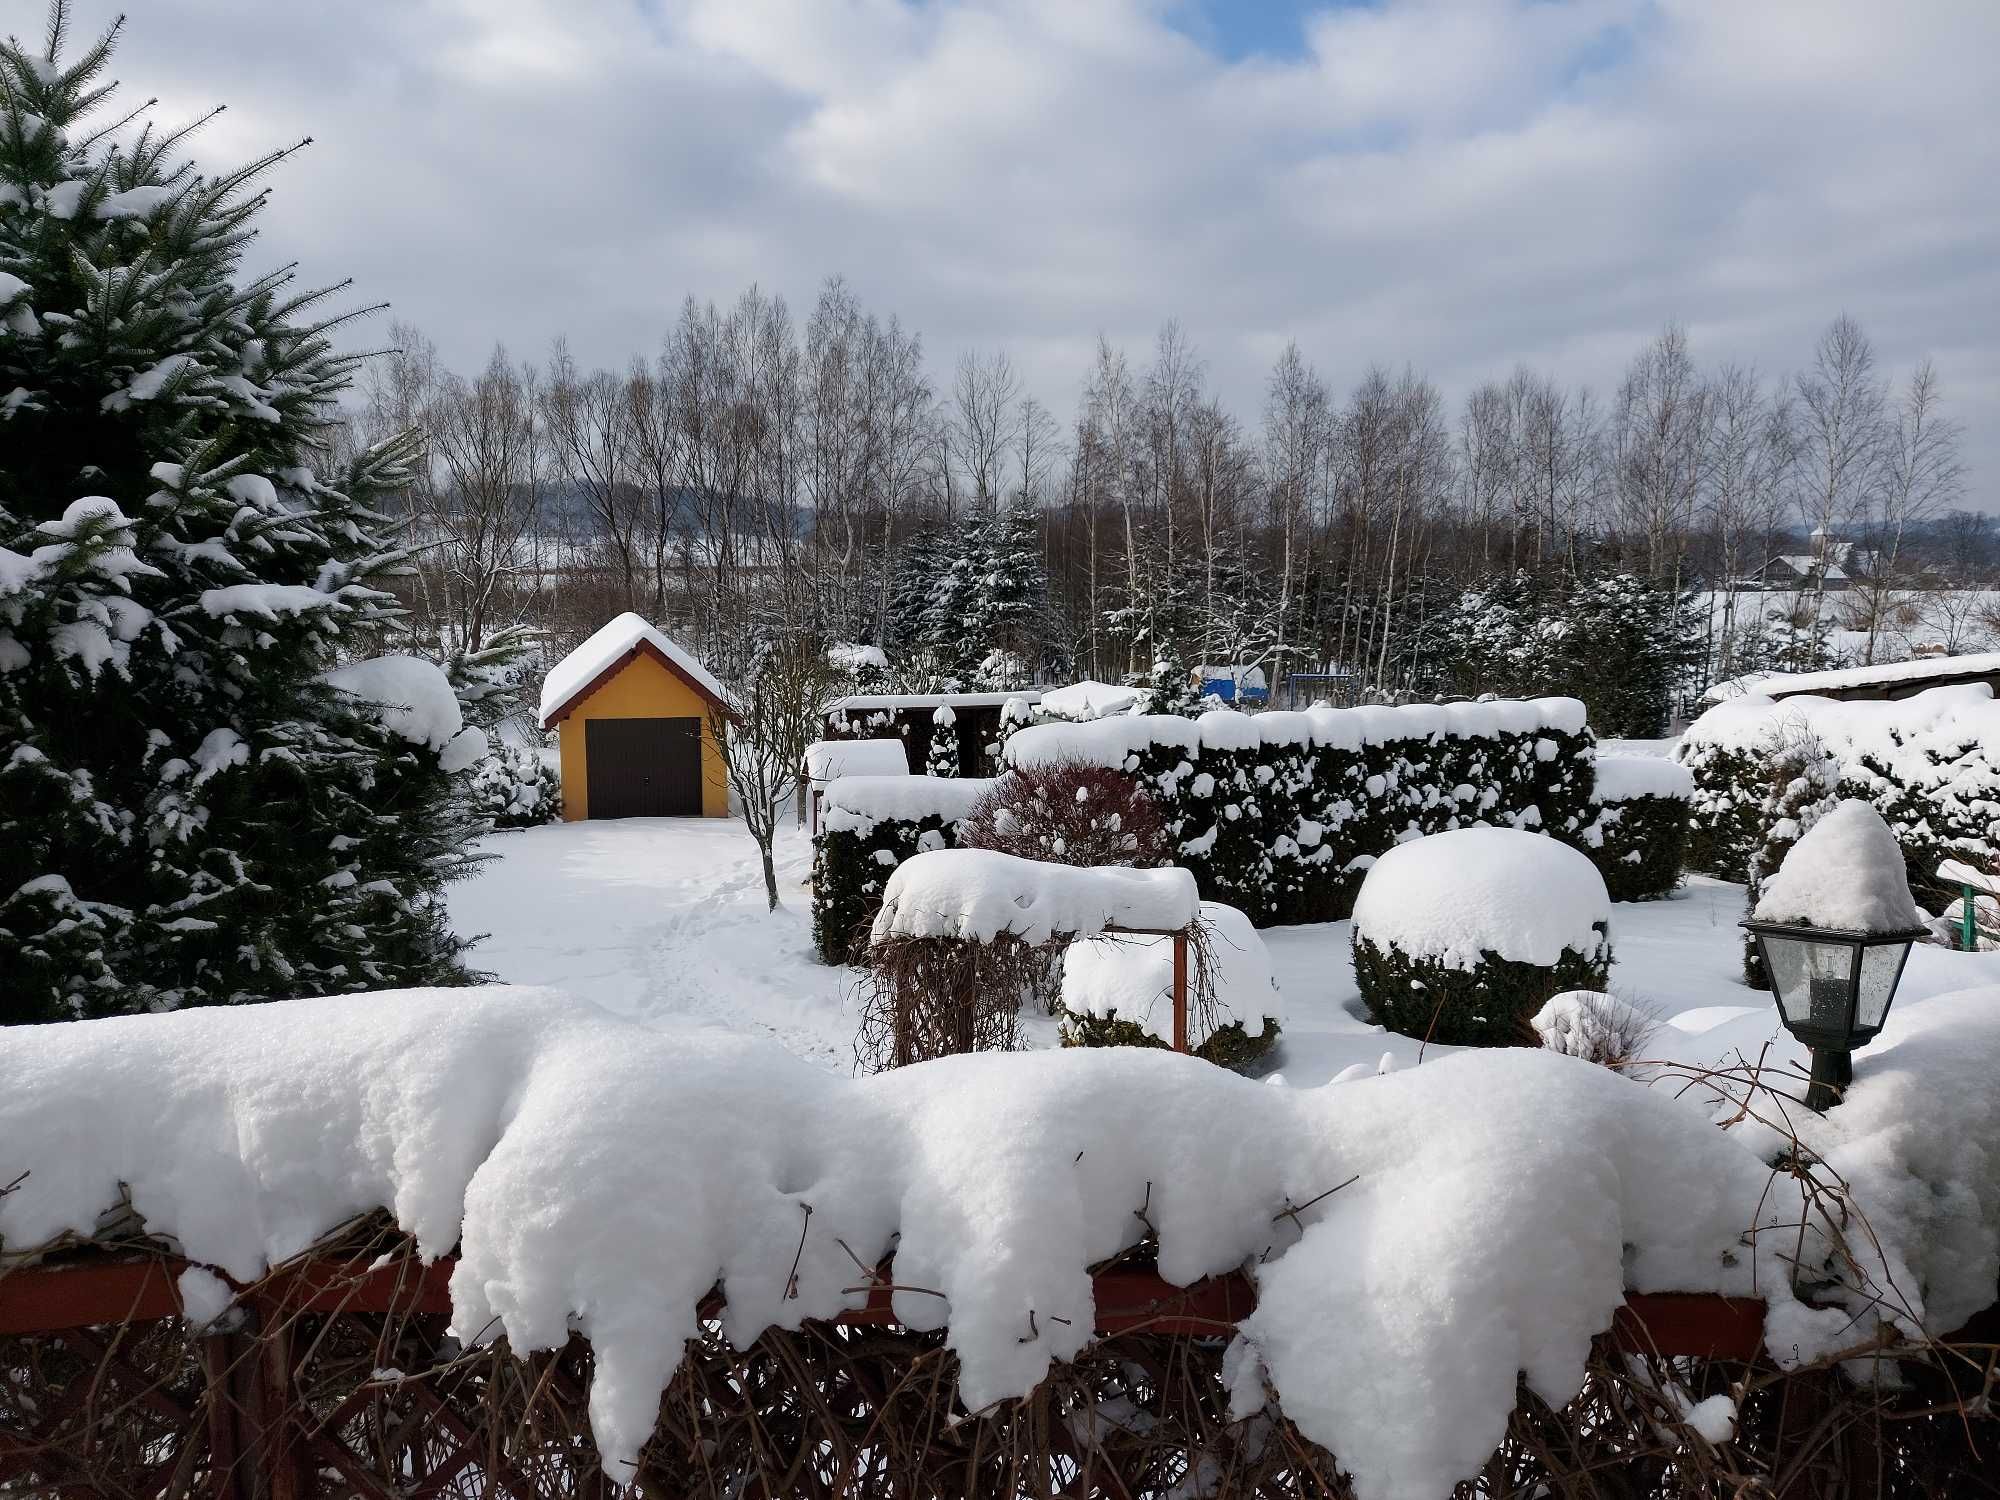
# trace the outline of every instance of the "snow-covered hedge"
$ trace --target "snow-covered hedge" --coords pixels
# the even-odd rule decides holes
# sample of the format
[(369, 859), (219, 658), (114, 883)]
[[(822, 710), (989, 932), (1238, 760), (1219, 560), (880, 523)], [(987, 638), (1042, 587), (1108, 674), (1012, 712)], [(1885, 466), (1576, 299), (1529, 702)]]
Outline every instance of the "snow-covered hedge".
[(1506, 1045), (1534, 1039), (1529, 1023), (1549, 999), (1570, 990), (1603, 990), (1611, 965), (1609, 892), (1589, 857), (1556, 841), (1513, 829), (1478, 828), (1451, 831), (1402, 844), (1372, 865), (1354, 905), (1352, 935), (1355, 978), (1372, 1019), (1394, 1031), (1448, 1045)]
[(1666, 897), (1679, 885), (1686, 862), (1691, 812), (1696, 789), (1688, 768), (1663, 758), (1628, 755), (1598, 755), (1595, 764), (1595, 801), (1599, 810), (1580, 843), (1596, 864), (1613, 901), (1637, 901)]
[(1593, 739), (1577, 700), (1554, 698), (1529, 701), (1260, 713), (1212, 712), (1193, 719), (1170, 715), (1122, 715), (1076, 724), (1045, 724), (1021, 730), (1006, 743), (1010, 767), (1087, 763), (1133, 774), (1152, 796), (1178, 848), (1174, 861), (1194, 871), (1204, 896), (1242, 909), (1258, 926), (1345, 916), (1366, 866), (1404, 838), (1476, 824), (1535, 829), (1578, 842), (1592, 821)]
[(1840, 795), (1869, 801), (1885, 817), (1903, 850), (1912, 889), (1940, 904), (1953, 893), (1941, 891), (1933, 875), (1938, 864), (1955, 854), (1987, 859), (2000, 850), (2000, 706), (1988, 686), (1977, 684), (1935, 688), (1903, 700), (1843, 701), (1802, 695), (1777, 701), (1752, 693), (1707, 710), (1686, 732), (1675, 754), (1696, 779), (1689, 852), (1690, 868), (1741, 881), (1760, 840), (1759, 810), (1766, 788), (1765, 761), (1774, 748), (1810, 730), (1840, 762)]
[(922, 851), (955, 847), (958, 825), (994, 784), (991, 779), (890, 776), (840, 776), (826, 786), (820, 806), (820, 830), (815, 839), (813, 916), (815, 944), (823, 963), (855, 961), (862, 949), (888, 879), (901, 862)]
[(1880, 1322), (1950, 1331), (1993, 1300), (2000, 1231), (1999, 992), (1992, 988), (1897, 1005), (1838, 1111), (1793, 1120), (1841, 1190), (1842, 1245), (1801, 1197), (1805, 1176), (1769, 1166), (1780, 1138), (1753, 1120), (1720, 1130), (1688, 1090), (1648, 1087), (1579, 1060), (1525, 1047), (1446, 1056), (1403, 1071), (1308, 1090), (1275, 1087), (1156, 1050), (1102, 1049), (949, 1058), (862, 1081), (832, 1076), (763, 1039), (711, 1028), (649, 1029), (545, 990), (407, 991), (20, 1029), (0, 1052), (0, 1245), (15, 1253), (97, 1228), (121, 1204), (192, 1259), (246, 1284), (357, 1215), (384, 1209), (429, 1258), (453, 1251), (451, 1330), (467, 1342), (505, 1336), (517, 1354), (591, 1342), (590, 1424), (608, 1472), (629, 1475), (709, 1292), (725, 1288), (724, 1331), (738, 1344), (864, 1305), (871, 1293), (856, 1269), (895, 1249), (894, 1314), (911, 1329), (948, 1329), (965, 1410), (1029, 1391), (1094, 1337), (1092, 1267), (1150, 1238), (1170, 1283), (1244, 1268), (1257, 1294), (1231, 1353), (1237, 1418), (1273, 1402), (1351, 1475), (1359, 1500), (1444, 1494), (1488, 1460), (1521, 1390), (1560, 1408), (1582, 1384), (1592, 1336), (1608, 1328), (1627, 1290), (1717, 1292), (1766, 1300), (1766, 1346), (1786, 1366), (1866, 1342)]

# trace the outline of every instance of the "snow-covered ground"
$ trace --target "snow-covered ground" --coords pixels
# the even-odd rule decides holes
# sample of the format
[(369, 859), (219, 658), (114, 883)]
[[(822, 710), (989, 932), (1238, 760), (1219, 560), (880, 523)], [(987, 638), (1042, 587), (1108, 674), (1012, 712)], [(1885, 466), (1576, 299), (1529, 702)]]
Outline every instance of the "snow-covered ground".
[[(451, 891), (453, 920), (460, 933), (488, 935), (471, 954), (475, 965), (510, 983), (553, 986), (650, 1025), (705, 1024), (771, 1036), (795, 1054), (833, 1072), (851, 1072), (857, 1019), (851, 995), (859, 971), (818, 964), (810, 939), (810, 839), (800, 831), (782, 830), (776, 848), (783, 907), (767, 912), (754, 844), (736, 820), (634, 819), (566, 824), (494, 835), (484, 847), (497, 857)], [(1780, 1034), (1771, 1000), (1741, 984), (1742, 887), (1695, 876), (1672, 900), (1612, 906), (1613, 991), (1651, 1017), (1703, 1035), (1717, 1054)], [(1286, 1020), (1272, 1078), (1303, 1087), (1322, 1083), (1355, 1063), (1412, 1066), (1422, 1050), (1419, 1041), (1384, 1031), (1365, 1020), (1349, 957), (1349, 924), (1341, 922), (1269, 929), (1263, 933), (1283, 995)], [(1898, 1001), (2000, 980), (2000, 957), (1920, 947), (1912, 955)], [(1027, 1024), (1022, 1031), (1030, 1043), (1053, 1044), (1054, 1026)]]

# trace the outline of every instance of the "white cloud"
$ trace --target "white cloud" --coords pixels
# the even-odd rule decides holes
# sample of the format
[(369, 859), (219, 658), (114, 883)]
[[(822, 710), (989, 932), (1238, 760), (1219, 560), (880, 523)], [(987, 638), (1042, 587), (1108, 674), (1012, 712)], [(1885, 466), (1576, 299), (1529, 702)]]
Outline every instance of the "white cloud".
[[(1603, 386), (1665, 318), (1683, 318), (1703, 355), (1790, 369), (1836, 311), (1860, 317), (1893, 367), (1933, 352), (1946, 376), (1984, 503), (2000, 502), (2000, 231), (2000, 135), (1989, 123), (2000, 75), (2000, 7), (1989, 0), (1388, 0), (1311, 17), (1298, 57), (1224, 62), (1172, 28), (1171, 0), (692, 0), (660, 7), (635, 0), (360, 0), (339, 7), (273, 6), (262, 0), (154, 0), (134, 15), (116, 72), (184, 116), (216, 98), (232, 104), (202, 148), (225, 160), (311, 132), (318, 143), (277, 180), (267, 248), (327, 278), (349, 274), (468, 363), (496, 338), (530, 354), (564, 331), (582, 357), (615, 364), (654, 347), (686, 293), (726, 300), (753, 280), (806, 303), (824, 274), (843, 271), (869, 303), (923, 331), (940, 371), (962, 346), (1007, 346), (1045, 401), (1066, 411), (1098, 328), (1142, 354), (1163, 318), (1181, 316), (1229, 399), (1254, 416), (1269, 355), (1290, 335), (1337, 381), (1376, 361), (1425, 367), (1454, 391), (1527, 359)], [(79, 23), (103, 20), (110, 0), (86, 0)]]

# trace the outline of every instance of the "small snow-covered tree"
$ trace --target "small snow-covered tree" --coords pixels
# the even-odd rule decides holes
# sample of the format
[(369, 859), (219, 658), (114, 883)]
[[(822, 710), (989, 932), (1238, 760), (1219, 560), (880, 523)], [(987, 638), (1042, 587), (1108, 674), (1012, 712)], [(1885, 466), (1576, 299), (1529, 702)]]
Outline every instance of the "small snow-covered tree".
[(1156, 659), (1150, 672), (1135, 682), (1147, 690), (1143, 705), (1143, 712), (1154, 714), (1172, 714), (1191, 718), (1203, 711), (1202, 694), (1193, 681), (1191, 670), (1177, 653), (1170, 649)]
[(464, 864), (463, 840), (477, 825), (430, 735), (458, 717), (440, 673), (431, 714), (369, 701), (325, 680), (400, 613), (377, 582), (405, 563), (375, 502), (410, 480), (415, 441), (394, 438), (331, 474), (328, 438), (358, 359), (331, 351), (323, 291), (296, 292), (288, 269), (244, 280), (239, 262), (265, 198), (260, 183), (287, 151), (211, 177), (176, 155), (188, 132), (112, 131), (98, 125), (116, 28), (72, 55), (64, 4), (55, 4), (42, 45), (0, 44), (0, 744), (0, 1021), (27, 1021), (464, 979), (439, 887)]
[[(1748, 912), (1756, 910), (1764, 882), (1779, 869), (1787, 852), (1839, 801), (1840, 764), (1829, 748), (1804, 725), (1788, 726), (1762, 755), (1764, 792), (1758, 813), (1760, 840), (1746, 871)], [(1756, 939), (1746, 935), (1744, 942), (1745, 982), (1753, 989), (1768, 990), (1771, 982)]]
[(960, 774), (960, 734), (954, 711), (947, 705), (941, 705), (933, 712), (931, 737), (926, 760), (926, 774), (936, 777), (955, 778)]
[(742, 818), (759, 850), (769, 909), (777, 910), (780, 900), (772, 850), (781, 809), (795, 790), (808, 746), (819, 739), (824, 712), (837, 687), (824, 642), (802, 631), (772, 636), (761, 642), (733, 687), (734, 706), (710, 706), (708, 732), (725, 748), (722, 772)]

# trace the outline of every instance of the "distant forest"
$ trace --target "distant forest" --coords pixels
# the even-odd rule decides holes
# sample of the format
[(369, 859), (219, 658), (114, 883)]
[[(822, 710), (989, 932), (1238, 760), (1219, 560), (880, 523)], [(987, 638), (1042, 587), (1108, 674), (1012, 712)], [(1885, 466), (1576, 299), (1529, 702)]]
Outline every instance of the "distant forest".
[(1026, 391), (1004, 352), (966, 355), (946, 379), (928, 366), (919, 334), (862, 306), (836, 277), (800, 324), (784, 300), (751, 288), (728, 308), (688, 300), (657, 350), (622, 369), (582, 369), (560, 341), (539, 365), (496, 348), (483, 370), (450, 371), (420, 330), (398, 325), (349, 435), (359, 445), (411, 426), (427, 435), (430, 459), (408, 501), (416, 570), (406, 585), (416, 631), (441, 656), (476, 647), (502, 627), (530, 624), (558, 651), (626, 607), (673, 629), (724, 674), (740, 671), (762, 638), (782, 631), (885, 646), (900, 685), (1006, 687), (1032, 679), (1132, 676), (1162, 660), (1263, 665), (1274, 679), (1311, 672), (1350, 700), (1469, 689), (1466, 636), (1495, 593), (1544, 599), (1539, 618), (1561, 618), (1569, 592), (1609, 577), (1644, 583), (1619, 608), (1659, 613), (1688, 687), (1761, 664), (1828, 665), (2000, 638), (1993, 596), (2000, 527), (1966, 505), (1958, 430), (1929, 361), (1891, 383), (1859, 325), (1836, 318), (1792, 374), (1701, 361), (1678, 325), (1638, 349), (1617, 388), (1602, 393), (1525, 366), (1450, 405), (1421, 371), (1375, 366), (1346, 394), (1333, 391), (1296, 344), (1278, 355), (1256, 412), (1231, 411), (1209, 386), (1201, 353), (1173, 321), (1139, 357), (1100, 339), (1074, 412), (1054, 413)]

